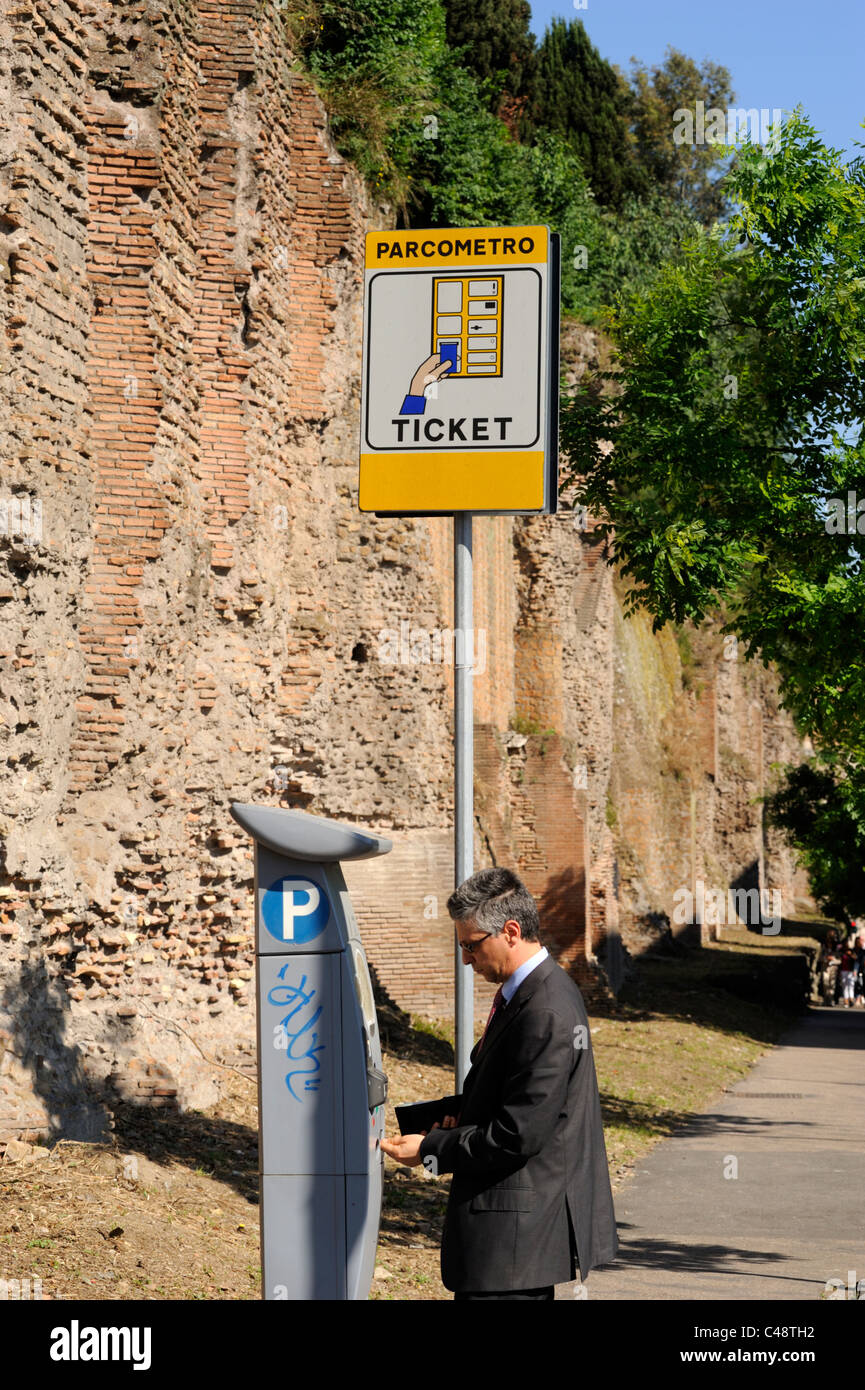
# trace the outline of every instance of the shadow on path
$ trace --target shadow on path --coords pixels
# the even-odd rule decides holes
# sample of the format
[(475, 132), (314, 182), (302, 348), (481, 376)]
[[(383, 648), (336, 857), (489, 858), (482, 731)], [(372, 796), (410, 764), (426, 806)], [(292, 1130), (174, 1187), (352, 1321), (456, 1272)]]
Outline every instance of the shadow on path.
[[(624, 1261), (621, 1255), (615, 1265), (598, 1266), (605, 1271), (620, 1269), (625, 1260), (629, 1267), (647, 1271), (663, 1271), (670, 1274), (729, 1275), (736, 1278), (774, 1279), (824, 1288), (824, 1280), (803, 1278), (782, 1273), (779, 1269), (767, 1273), (769, 1266), (779, 1266), (792, 1258), (782, 1253), (718, 1243), (701, 1244), (649, 1237), (627, 1240), (626, 1232), (631, 1228), (628, 1223), (618, 1222), (618, 1231), (623, 1243)], [(754, 1266), (753, 1271), (741, 1268), (742, 1264)]]

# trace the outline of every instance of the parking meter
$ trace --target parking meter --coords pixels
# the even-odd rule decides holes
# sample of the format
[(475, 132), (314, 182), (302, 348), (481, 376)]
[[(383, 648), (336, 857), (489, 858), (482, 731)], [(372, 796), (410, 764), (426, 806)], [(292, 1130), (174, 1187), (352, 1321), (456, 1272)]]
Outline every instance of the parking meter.
[(261, 1199), (262, 1296), (268, 1300), (367, 1299), (374, 1269), (382, 1197), (384, 1106), (387, 1092), (370, 973), (339, 861), (368, 858), (389, 852), (393, 844), (388, 839), (304, 813), (234, 803), (230, 813), (255, 841), (255, 904)]

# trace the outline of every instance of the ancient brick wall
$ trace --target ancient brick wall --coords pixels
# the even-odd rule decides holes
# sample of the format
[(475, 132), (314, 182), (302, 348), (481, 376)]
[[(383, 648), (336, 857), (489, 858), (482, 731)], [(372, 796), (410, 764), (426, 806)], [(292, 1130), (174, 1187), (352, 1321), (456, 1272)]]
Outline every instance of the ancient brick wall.
[[(98, 1132), (98, 1092), (200, 1106), (214, 1096), (208, 1059), (252, 1048), (252, 847), (227, 813), (232, 800), (268, 802), (366, 824), (394, 838), (394, 854), (350, 869), (362, 931), (381, 983), (402, 1006), (437, 1015), (450, 1007), (453, 932), (444, 905), (452, 886), (451, 809), (452, 665), (434, 644), (452, 625), (450, 521), (378, 519), (356, 511), (363, 232), (388, 220), (332, 145), (322, 102), (296, 69), (279, 4), (198, 0), (13, 0), (0, 21), (0, 304), (6, 333), (0, 342), (0, 734), (4, 764), (0, 841), (0, 1133)], [(590, 992), (604, 983), (591, 964), (610, 933), (669, 901), (670, 885), (698, 867), (733, 878), (754, 862), (789, 880), (789, 855), (762, 833), (752, 796), (771, 760), (793, 747), (769, 680), (721, 663), (711, 695), (684, 689), (676, 646), (620, 624), (606, 544), (568, 515), (475, 521), (477, 782), (476, 863), (514, 862), (539, 897), (553, 948)], [(599, 350), (595, 333), (569, 328), (564, 347), (572, 375)], [(680, 769), (682, 741), (697, 749), (694, 777)], [(486, 1014), (489, 990), (477, 988), (477, 1015)]]
[(808, 884), (784, 840), (764, 828), (761, 798), (772, 787), (777, 767), (800, 760), (803, 749), (788, 717), (779, 709), (776, 679), (761, 666), (746, 664), (737, 643), (713, 627), (689, 636), (681, 653), (671, 631), (653, 636), (647, 618), (617, 621), (613, 724), (617, 751), (608, 788), (610, 821), (613, 827), (623, 936), (636, 949), (643, 943), (644, 926), (652, 914), (664, 914), (673, 921), (677, 904), (684, 908), (683, 889), (695, 895), (697, 882), (721, 891), (745, 883), (776, 891), (784, 916), (809, 907)]
[[(412, 831), (399, 835), (391, 853), (381, 858), (345, 866), (345, 874), (364, 939), (365, 947), (374, 967), (378, 983), (397, 1004), (415, 1013), (439, 1019), (452, 1015), (454, 982), (454, 929), (445, 907), (453, 887), (454, 850), (452, 830), (428, 832)], [(485, 1019), (496, 989), (478, 977), (474, 978), (475, 1010), (478, 1020)], [(490, 862), (481, 855), (476, 862), (480, 868)]]
[(197, 1051), (250, 1045), (251, 852), (228, 813), (230, 800), (267, 800), (386, 825), (445, 826), (447, 818), (447, 706), (439, 672), (369, 661), (369, 638), (400, 612), (431, 628), (443, 623), (430, 584), (429, 536), (418, 526), (360, 518), (354, 507), (361, 241), (369, 217), (362, 188), (328, 141), (324, 108), (295, 71), (278, 7), (253, 4), (34, 4), (6, 14), (1, 75), (13, 119), (3, 134), (4, 319), (8, 335), (2, 375), (3, 495), (33, 503), (39, 524), (3, 536), (2, 727), (7, 768), (2, 828), (2, 1005), (6, 1074), (25, 1078), (44, 1063), (81, 1086), (81, 1069), (141, 1093), (141, 1068), (166, 1066), (185, 1101), (211, 1092)]

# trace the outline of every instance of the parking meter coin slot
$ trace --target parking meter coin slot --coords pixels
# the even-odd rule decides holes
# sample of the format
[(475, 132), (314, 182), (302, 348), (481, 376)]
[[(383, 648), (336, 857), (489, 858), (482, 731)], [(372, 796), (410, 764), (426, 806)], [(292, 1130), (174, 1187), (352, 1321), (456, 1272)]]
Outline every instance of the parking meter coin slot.
[(367, 1067), (368, 1097), (368, 1105), (371, 1113), (379, 1106), (386, 1103), (388, 1092), (388, 1078), (384, 1072), (372, 1064), (368, 1062)]
[(364, 1048), (367, 1079), (367, 1085), (368, 1107), (371, 1114), (376, 1108), (386, 1102), (388, 1093), (388, 1078), (385, 1072), (373, 1062), (370, 1051), (369, 1039), (364, 1029)]

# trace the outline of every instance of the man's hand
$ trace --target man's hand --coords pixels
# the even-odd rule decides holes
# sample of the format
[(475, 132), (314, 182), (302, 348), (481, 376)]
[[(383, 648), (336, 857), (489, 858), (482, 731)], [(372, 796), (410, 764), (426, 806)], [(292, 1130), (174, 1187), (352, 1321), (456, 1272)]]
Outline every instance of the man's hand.
[[(383, 1139), (379, 1142), (381, 1150), (396, 1161), (409, 1166), (419, 1166), (423, 1161), (420, 1152), (420, 1145), (427, 1132), (420, 1134), (401, 1136), (391, 1140)], [(457, 1126), (457, 1119), (452, 1116), (445, 1116), (441, 1126), (436, 1121), (431, 1128), (452, 1128)]]
[(382, 1151), (397, 1161), (410, 1167), (419, 1165), (423, 1162), (420, 1153), (420, 1145), (426, 1134), (412, 1134), (398, 1137), (392, 1140), (382, 1139), (380, 1145)]

